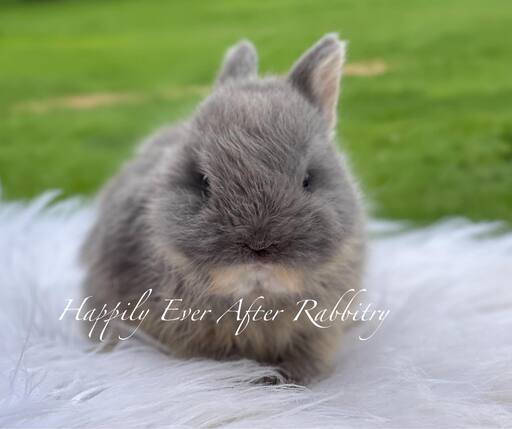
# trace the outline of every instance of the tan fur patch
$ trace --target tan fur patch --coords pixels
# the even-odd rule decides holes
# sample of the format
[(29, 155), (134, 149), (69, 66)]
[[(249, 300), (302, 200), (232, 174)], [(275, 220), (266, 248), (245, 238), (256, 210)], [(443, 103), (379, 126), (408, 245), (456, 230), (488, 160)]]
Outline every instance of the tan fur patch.
[(303, 289), (304, 285), (304, 274), (299, 270), (273, 264), (265, 265), (247, 265), (238, 265), (231, 267), (215, 269), (211, 272), (211, 279), (212, 283), (209, 292), (213, 294), (228, 294), (245, 295), (259, 288), (263, 290), (271, 291), (275, 293), (296, 293)]

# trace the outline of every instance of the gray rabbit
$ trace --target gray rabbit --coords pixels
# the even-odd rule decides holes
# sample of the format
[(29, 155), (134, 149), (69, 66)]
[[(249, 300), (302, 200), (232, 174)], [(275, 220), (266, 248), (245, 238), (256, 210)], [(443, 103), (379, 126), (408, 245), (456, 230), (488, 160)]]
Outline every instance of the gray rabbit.
[[(152, 295), (145, 305), (151, 311), (140, 328), (177, 357), (201, 356), (217, 359), (247, 358), (277, 366), (287, 381), (306, 383), (330, 370), (343, 330), (341, 324), (322, 330), (305, 320), (293, 321), (298, 301), (306, 297), (316, 299), (320, 306), (331, 307), (346, 290), (359, 288), (364, 263), (365, 235), (365, 217), (359, 192), (342, 155), (337, 152), (335, 143), (336, 109), (345, 45), (333, 34), (327, 34), (298, 60), (286, 77), (257, 77), (257, 53), (251, 43), (243, 41), (228, 50), (212, 92), (201, 104), (190, 120), (160, 130), (140, 147), (135, 156), (107, 185), (100, 195), (98, 218), (83, 248), (82, 258), (87, 270), (83, 288), (90, 308), (136, 301), (145, 290), (152, 289)], [(266, 307), (287, 310), (275, 320), (251, 323), (241, 335), (236, 335), (236, 314), (229, 314), (217, 324), (215, 319), (242, 297), (244, 309), (257, 296), (264, 296)], [(184, 307), (212, 309), (211, 317), (201, 321), (164, 322), (160, 317), (170, 298), (180, 298)]]

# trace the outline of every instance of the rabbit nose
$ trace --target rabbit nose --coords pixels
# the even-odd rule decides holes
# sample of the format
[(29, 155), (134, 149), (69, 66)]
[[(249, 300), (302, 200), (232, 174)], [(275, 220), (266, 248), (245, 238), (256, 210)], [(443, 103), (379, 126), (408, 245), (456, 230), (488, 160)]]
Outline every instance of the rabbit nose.
[(266, 256), (270, 247), (273, 245), (272, 241), (264, 236), (263, 237), (259, 234), (255, 234), (246, 241), (246, 245), (256, 256)]
[(256, 252), (261, 252), (267, 249), (272, 245), (270, 244), (272, 243), (263, 241), (259, 240), (261, 241), (253, 241), (249, 243), (248, 242), (248, 247), (252, 250)]

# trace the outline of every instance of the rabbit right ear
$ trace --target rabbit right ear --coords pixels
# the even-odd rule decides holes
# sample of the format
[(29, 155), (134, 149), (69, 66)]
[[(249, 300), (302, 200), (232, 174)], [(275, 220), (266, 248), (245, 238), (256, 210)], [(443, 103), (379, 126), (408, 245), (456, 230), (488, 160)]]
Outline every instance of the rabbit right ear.
[(256, 50), (253, 44), (247, 40), (242, 40), (227, 50), (219, 73), (216, 80), (216, 84), (222, 84), (232, 79), (244, 79), (256, 76), (257, 73), (258, 59)]
[(324, 116), (330, 129), (334, 129), (336, 122), (336, 109), (343, 63), (345, 59), (345, 51), (346, 43), (339, 40), (337, 34), (333, 33), (327, 35), (322, 38), (299, 59), (292, 68), (288, 78), (292, 85), (302, 93), (309, 100), (320, 109)]

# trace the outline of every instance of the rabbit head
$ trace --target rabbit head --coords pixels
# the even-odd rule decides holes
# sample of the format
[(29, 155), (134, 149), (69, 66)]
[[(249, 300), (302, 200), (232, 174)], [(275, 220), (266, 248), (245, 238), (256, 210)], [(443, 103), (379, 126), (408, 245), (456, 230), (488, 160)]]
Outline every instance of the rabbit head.
[(322, 38), (297, 61), (286, 77), (257, 78), (257, 53), (251, 42), (243, 41), (228, 50), (212, 92), (199, 107), (190, 123), (186, 139), (166, 162), (163, 176), (152, 211), (152, 219), (161, 246), (172, 249), (171, 255), (182, 265), (204, 276), (212, 292), (242, 295), (258, 288), (283, 293), (304, 291), (307, 287), (308, 273), (313, 273), (332, 261), (344, 241), (351, 235), (360, 215), (357, 189), (341, 155), (337, 152), (334, 137), (336, 110), (345, 46), (334, 34)]

